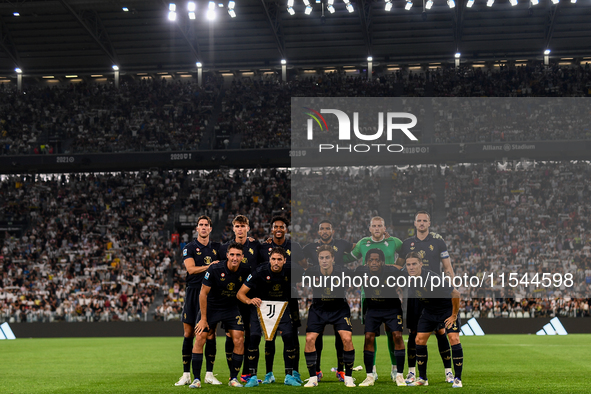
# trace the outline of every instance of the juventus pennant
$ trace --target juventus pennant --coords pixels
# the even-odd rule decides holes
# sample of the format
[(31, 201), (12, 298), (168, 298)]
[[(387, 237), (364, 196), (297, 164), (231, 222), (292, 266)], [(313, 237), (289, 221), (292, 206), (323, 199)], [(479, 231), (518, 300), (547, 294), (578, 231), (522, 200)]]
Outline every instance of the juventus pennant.
[(277, 301), (265, 301), (263, 300), (260, 307), (257, 310), (258, 315), (265, 338), (267, 341), (271, 341), (274, 337), (277, 329), (288, 303), (289, 302)]

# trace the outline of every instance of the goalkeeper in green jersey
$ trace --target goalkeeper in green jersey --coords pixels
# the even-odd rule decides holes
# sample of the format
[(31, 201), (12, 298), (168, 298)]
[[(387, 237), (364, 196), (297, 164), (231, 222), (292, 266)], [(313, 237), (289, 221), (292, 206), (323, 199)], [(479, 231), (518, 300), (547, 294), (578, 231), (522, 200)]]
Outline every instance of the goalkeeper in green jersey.
[[(369, 227), (371, 236), (363, 238), (358, 242), (350, 253), (344, 255), (343, 260), (345, 264), (361, 259), (364, 266), (367, 252), (372, 249), (379, 249), (384, 252), (385, 260), (385, 264), (391, 265), (395, 265), (396, 261), (396, 254), (401, 251), (402, 241), (395, 237), (388, 236), (386, 229), (384, 218), (377, 216), (371, 219)], [(396, 372), (397, 374), (395, 349), (394, 342), (387, 326), (386, 330), (388, 341), (389, 352), (392, 366), (391, 371), (391, 378), (396, 383)], [(362, 294), (362, 311), (365, 312), (365, 299), (363, 291)], [(374, 347), (377, 354), (377, 341), (374, 339)], [(375, 371), (375, 361), (374, 363), (374, 378), (377, 379), (377, 374)]]

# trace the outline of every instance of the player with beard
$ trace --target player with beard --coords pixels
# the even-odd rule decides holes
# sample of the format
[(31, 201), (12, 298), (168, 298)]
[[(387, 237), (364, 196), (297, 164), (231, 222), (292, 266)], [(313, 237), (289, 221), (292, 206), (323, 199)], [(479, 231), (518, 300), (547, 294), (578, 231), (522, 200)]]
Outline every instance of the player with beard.
[[(318, 242), (310, 243), (303, 248), (306, 257), (308, 261), (308, 265), (317, 265), (317, 251), (320, 246), (325, 245), (331, 246), (335, 254), (335, 265), (344, 266), (343, 258), (345, 254), (351, 251), (353, 245), (348, 241), (334, 238), (334, 231), (332, 223), (328, 220), (322, 220), (319, 224), (318, 234), (319, 238)], [(335, 346), (337, 357), (337, 367), (336, 376), (340, 381), (344, 381), (343, 344), (339, 335), (335, 335)], [(321, 368), (321, 356), (323, 348), (323, 333), (319, 333), (316, 343), (317, 363), (316, 369), (319, 382), (323, 376)]]
[[(250, 378), (244, 387), (253, 387), (258, 386), (257, 374), (259, 355), (259, 345), (263, 332), (256, 308), (260, 308), (263, 301), (270, 301), (289, 302), (291, 294), (291, 282), (292, 272), (290, 264), (286, 264), (286, 253), (281, 247), (273, 248), (270, 259), (270, 263), (261, 265), (249, 276), (236, 296), (240, 301), (251, 308), (250, 317), (251, 333), (250, 348), (245, 349), (250, 362)], [(293, 363), (295, 359), (295, 347), (293, 343), (292, 325), (289, 308), (287, 309), (276, 324), (274, 332), (280, 332), (284, 343), (284, 351), (285, 375), (284, 385), (297, 386), (302, 385), (293, 376)], [(303, 270), (300, 268), (299, 275)]]
[[(210, 241), (210, 234), (212, 230), (212, 222), (208, 216), (203, 215), (198, 218), (196, 230), (197, 238), (187, 244), (183, 250), (184, 265), (187, 271), (186, 282), (185, 301), (182, 313), (182, 319), (184, 330), (184, 337), (182, 349), (183, 369), (183, 375), (175, 385), (179, 386), (191, 384), (190, 370), (191, 366), (191, 350), (193, 346), (194, 332), (198, 313), (200, 309), (199, 296), (205, 272), (211, 264), (215, 264), (219, 259), (220, 243)], [(213, 360), (206, 358), (206, 374), (204, 382), (217, 385), (223, 384), (213, 376)], [(215, 333), (208, 335), (205, 350), (207, 354), (215, 354)]]
[[(416, 235), (405, 240), (402, 245), (400, 256), (404, 256), (412, 252), (417, 252), (421, 260), (423, 267), (439, 274), (443, 271), (447, 276), (454, 277), (454, 272), (446, 245), (443, 239), (439, 234), (430, 232), (430, 214), (425, 211), (419, 211), (415, 216)], [(416, 347), (417, 325), (422, 312), (421, 303), (415, 298), (407, 297), (407, 325), (409, 332), (407, 351), (409, 371), (406, 382), (411, 384), (416, 378)], [(439, 351), (444, 365), (446, 382), (453, 383), (454, 379), (452, 371), (451, 349), (444, 329), (440, 328), (436, 333)], [(404, 257), (399, 257), (395, 265), (402, 267), (405, 263)]]
[[(286, 262), (291, 264), (293, 255), (300, 260), (297, 264), (305, 264), (303, 251), (300, 245), (296, 242), (287, 239), (286, 236), (288, 231), (289, 223), (288, 219), (280, 216), (274, 216), (271, 221), (272, 240), (269, 242), (262, 244), (260, 251), (261, 258), (265, 262), (269, 262), (272, 251), (275, 247), (280, 247), (284, 249), (287, 255)], [(298, 329), (301, 325), (299, 314), (298, 299), (290, 298), (289, 305), (292, 320), (293, 328), (292, 332), (294, 337), (293, 342), (296, 349), (295, 356), (295, 360), (293, 364), (293, 376), (297, 381), (301, 383), (301, 377), (298, 369), (300, 356), (300, 347), (298, 335)], [(275, 351), (275, 340), (271, 341), (265, 341), (265, 357), (267, 373), (262, 383), (267, 384), (275, 382), (275, 378), (273, 374), (273, 367)]]
[[(249, 221), (247, 217), (243, 215), (237, 215), (232, 221), (233, 231), (236, 238), (221, 246), (220, 252), (223, 257), (227, 253), (227, 249), (230, 244), (235, 243), (243, 245), (243, 256), (242, 263), (248, 267), (251, 273), (255, 271), (261, 261), (260, 251), (261, 245), (258, 241), (248, 237), (248, 233), (250, 229), (249, 225)], [(245, 349), (249, 349), (250, 333), (250, 308), (243, 303), (239, 303), (239, 309), (244, 322), (245, 336)], [(230, 368), (232, 361), (233, 343), (232, 339), (227, 333), (225, 346), (226, 360)], [(243, 365), (243, 373), (241, 377), (241, 381), (246, 382), (249, 378), (249, 360), (245, 357)], [(206, 353), (206, 357), (211, 357), (215, 358), (215, 351), (212, 356)]]

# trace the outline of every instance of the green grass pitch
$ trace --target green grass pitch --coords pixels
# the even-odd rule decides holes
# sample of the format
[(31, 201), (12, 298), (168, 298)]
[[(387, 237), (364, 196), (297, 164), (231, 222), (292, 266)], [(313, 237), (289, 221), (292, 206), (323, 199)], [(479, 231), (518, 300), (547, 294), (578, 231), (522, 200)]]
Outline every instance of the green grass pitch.
[[(249, 389), (204, 385), (201, 391), (218, 393), (240, 390), (271, 393), (278, 389), (285, 391), (307, 390), (322, 394), (337, 390), (383, 392), (401, 391), (421, 393), (461, 390), (473, 393), (591, 393), (591, 335), (546, 336), (524, 335), (490, 335), (483, 337), (462, 337), (465, 357), (463, 378), (464, 388), (454, 389), (443, 381), (443, 366), (437, 350), (436, 340), (432, 337), (429, 342), (429, 387), (397, 387), (389, 378), (390, 365), (385, 338), (379, 337), (377, 363), (379, 379), (373, 387), (345, 388), (329, 370), (336, 365), (333, 336), (326, 336), (321, 366), (326, 376), (317, 388), (289, 387), (283, 385), (282, 341), (278, 340), (274, 373), (279, 383)], [(182, 338), (162, 338), (92, 338), (70, 339), (23, 339), (0, 341), (0, 393), (189, 393), (197, 390), (172, 386), (183, 373), (180, 354)], [(222, 382), (227, 382), (228, 372), (224, 356), (224, 338), (218, 340), (218, 356), (214, 371)], [(354, 338), (356, 350), (356, 365), (363, 365), (362, 348), (363, 338), (358, 336)], [(358, 385), (365, 377), (365, 371), (352, 373)], [(300, 369), (303, 377), (308, 377), (302, 354)], [(263, 355), (259, 364), (259, 379), (265, 370)]]

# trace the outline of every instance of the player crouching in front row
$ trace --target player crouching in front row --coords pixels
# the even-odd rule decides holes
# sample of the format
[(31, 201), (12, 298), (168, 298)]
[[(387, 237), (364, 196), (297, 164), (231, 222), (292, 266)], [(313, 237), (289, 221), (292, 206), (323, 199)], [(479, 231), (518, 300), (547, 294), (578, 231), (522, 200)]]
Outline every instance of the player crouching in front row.
[(201, 388), (200, 376), (203, 359), (203, 350), (208, 333), (214, 333), (218, 323), (222, 323), (233, 339), (234, 349), (232, 356), (232, 367), (230, 371), (230, 380), (229, 385), (233, 387), (243, 387), (236, 379), (242, 364), (244, 352), (244, 324), (238, 309), (237, 293), (248, 276), (250, 271), (245, 264), (241, 264), (243, 256), (242, 244), (233, 243), (228, 246), (227, 253), (227, 261), (223, 261), (216, 264), (210, 265), (204, 277), (199, 297), (200, 311), (197, 317), (198, 323), (195, 329), (196, 339), (193, 349), (192, 362), (194, 380), (190, 388)]
[(411, 386), (427, 386), (427, 363), (428, 359), (427, 342), (431, 333), (435, 330), (439, 332), (444, 330), (447, 334), (451, 347), (455, 376), (452, 387), (457, 388), (462, 388), (461, 376), (463, 365), (463, 351), (459, 336), (461, 322), (458, 316), (460, 301), (460, 295), (458, 291), (445, 281), (441, 286), (432, 286), (432, 279), (437, 273), (422, 268), (422, 261), (420, 255), (416, 252), (411, 252), (406, 257), (406, 268), (410, 277), (422, 277), (421, 281), (417, 281), (415, 286), (409, 286), (409, 298), (417, 298), (424, 309), (418, 321), (416, 343), (416, 354), (419, 374), (419, 378), (414, 382), (407, 384)]
[[(291, 287), (291, 265), (286, 263), (287, 253), (282, 247), (276, 247), (272, 249), (269, 262), (258, 267), (247, 279), (237, 294), (237, 298), (243, 303), (251, 306), (250, 319), (251, 330), (250, 347), (246, 352), (250, 362), (250, 377), (245, 386), (250, 387), (258, 386), (257, 372), (259, 357), (259, 346), (263, 333), (268, 341), (273, 340), (276, 332), (280, 330), (284, 345), (285, 380), (284, 384), (292, 386), (300, 386), (299, 375), (297, 371), (297, 365), (294, 365), (296, 348), (293, 342), (294, 340), (292, 320), (287, 305), (290, 299)], [(270, 309), (268, 313), (262, 311), (264, 305)], [(265, 326), (263, 330), (261, 326), (261, 320)], [(248, 293), (252, 298), (247, 297)]]

